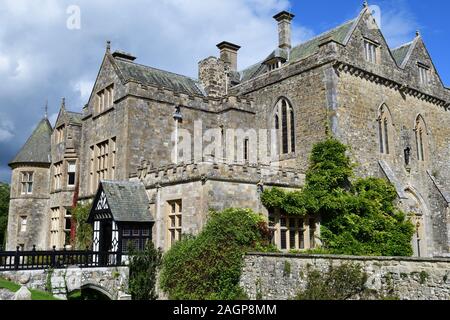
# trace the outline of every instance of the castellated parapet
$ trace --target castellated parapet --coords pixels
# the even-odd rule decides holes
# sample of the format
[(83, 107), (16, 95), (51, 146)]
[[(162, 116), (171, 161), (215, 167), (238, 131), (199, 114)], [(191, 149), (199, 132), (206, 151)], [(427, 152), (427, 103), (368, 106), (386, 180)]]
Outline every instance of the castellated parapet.
[(143, 182), (148, 188), (176, 184), (183, 182), (201, 181), (210, 180), (234, 182), (238, 183), (255, 184), (295, 188), (299, 188), (303, 186), (305, 182), (305, 175), (294, 169), (284, 168), (279, 168), (265, 165), (235, 164), (218, 163), (210, 162), (203, 162), (199, 163), (195, 163), (172, 165), (159, 168), (153, 168), (147, 164), (137, 169), (137, 174), (133, 175), (133, 179), (138, 179)]

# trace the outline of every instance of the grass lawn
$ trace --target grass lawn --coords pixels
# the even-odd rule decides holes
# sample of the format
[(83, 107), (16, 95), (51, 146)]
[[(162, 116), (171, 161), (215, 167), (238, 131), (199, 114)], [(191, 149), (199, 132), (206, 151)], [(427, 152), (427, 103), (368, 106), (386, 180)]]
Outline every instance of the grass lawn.
[[(41, 291), (32, 289), (30, 289), (32, 296), (32, 300), (59, 300), (50, 294), (46, 292)], [(0, 278), (0, 289), (6, 289), (12, 292), (17, 292), (20, 288), (21, 286), (17, 284), (7, 280)]]

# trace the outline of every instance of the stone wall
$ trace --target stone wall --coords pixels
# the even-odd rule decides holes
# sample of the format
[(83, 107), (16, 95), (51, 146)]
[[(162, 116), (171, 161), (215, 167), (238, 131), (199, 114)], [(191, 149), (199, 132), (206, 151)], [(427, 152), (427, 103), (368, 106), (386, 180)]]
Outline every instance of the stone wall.
[(336, 266), (345, 263), (353, 263), (360, 264), (369, 277), (365, 285), (370, 289), (375, 290), (381, 295), (397, 297), (402, 300), (450, 300), (450, 259), (399, 258), (393, 257), (360, 257), (313, 255), (263, 254), (248, 254), (245, 258), (243, 270), (240, 283), (250, 298), (255, 299), (261, 295), (263, 299), (285, 300), (294, 298), (299, 291), (305, 287), (308, 267), (319, 271), (326, 272), (330, 265)]
[(6, 271), (0, 272), (0, 277), (25, 286), (30, 289), (46, 291), (49, 284), (51, 284), (53, 295), (58, 298), (65, 299), (67, 294), (76, 290), (83, 288), (90, 288), (101, 292), (113, 300), (123, 299), (128, 288), (128, 283), (129, 271), (128, 267), (104, 268), (94, 268), (84, 269), (75, 267), (75, 268), (48, 270), (36, 270)]

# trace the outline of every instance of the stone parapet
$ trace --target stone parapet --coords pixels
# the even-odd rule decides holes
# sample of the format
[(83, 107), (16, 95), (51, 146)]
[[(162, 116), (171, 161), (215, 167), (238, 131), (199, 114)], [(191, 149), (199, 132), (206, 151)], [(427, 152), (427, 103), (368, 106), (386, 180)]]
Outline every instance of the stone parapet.
[(144, 163), (132, 178), (142, 181), (147, 187), (168, 185), (191, 181), (208, 180), (212, 180), (236, 182), (248, 183), (284, 187), (299, 188), (305, 185), (305, 175), (297, 170), (293, 169), (273, 167), (262, 165), (255, 165), (216, 163), (212, 162), (202, 162), (200, 163), (195, 163), (172, 165), (158, 168), (154, 168)]

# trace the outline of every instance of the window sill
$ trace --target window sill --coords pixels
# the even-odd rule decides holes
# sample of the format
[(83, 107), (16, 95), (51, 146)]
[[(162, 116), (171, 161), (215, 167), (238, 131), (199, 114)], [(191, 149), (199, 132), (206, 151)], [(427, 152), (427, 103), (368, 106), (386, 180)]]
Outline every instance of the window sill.
[(101, 112), (93, 114), (92, 119), (94, 120), (114, 110), (115, 108), (116, 107), (112, 106), (107, 109), (106, 109)]
[(295, 159), (297, 156), (297, 154), (295, 153), (289, 153), (287, 154), (283, 154), (279, 155), (279, 161), (283, 161)]

